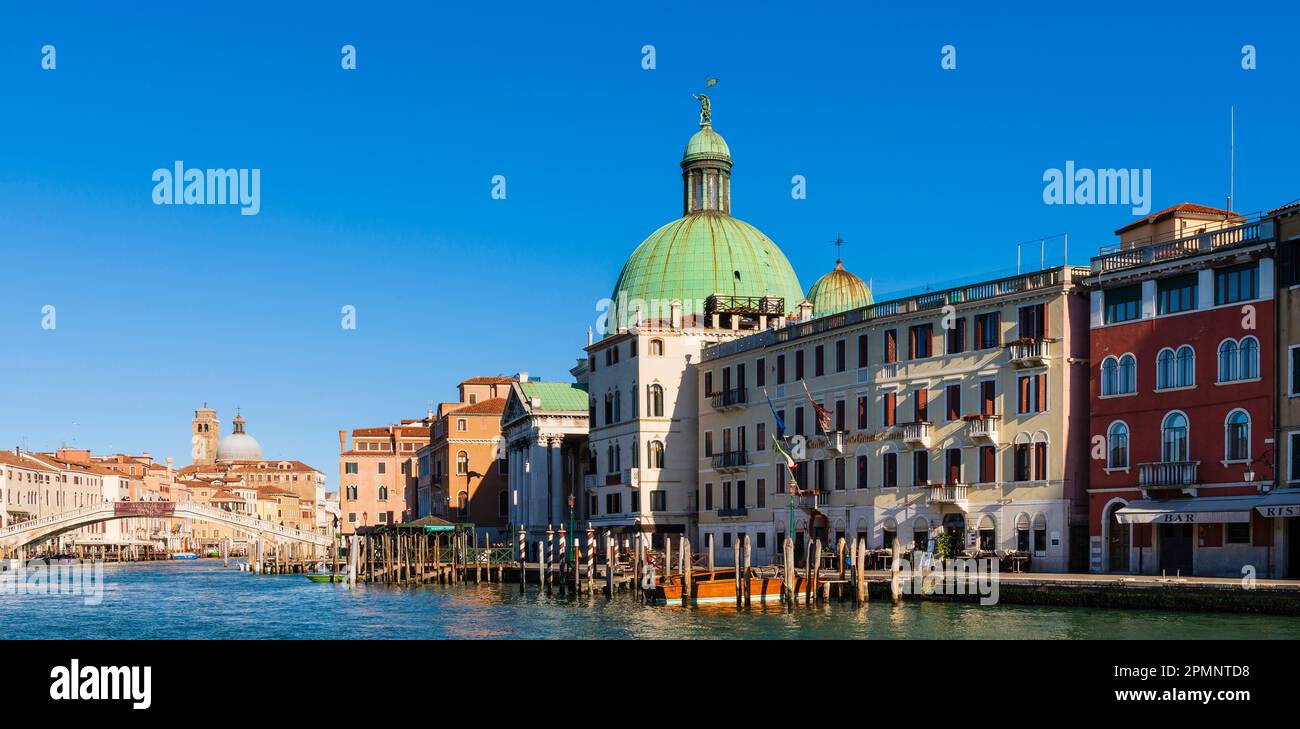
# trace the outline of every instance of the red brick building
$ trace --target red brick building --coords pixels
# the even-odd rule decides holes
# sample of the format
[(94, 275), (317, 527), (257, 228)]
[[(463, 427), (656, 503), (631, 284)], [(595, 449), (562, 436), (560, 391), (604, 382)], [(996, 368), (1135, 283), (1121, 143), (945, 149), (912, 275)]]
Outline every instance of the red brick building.
[(1092, 259), (1090, 343), (1091, 455), (1089, 494), (1091, 571), (1239, 576), (1250, 565), (1261, 578), (1275, 572), (1280, 519), (1265, 518), (1258, 509), (1274, 483), (1275, 403), (1277, 388), (1275, 365), (1274, 245), (1272, 223), (1186, 202), (1120, 228), (1120, 245)]

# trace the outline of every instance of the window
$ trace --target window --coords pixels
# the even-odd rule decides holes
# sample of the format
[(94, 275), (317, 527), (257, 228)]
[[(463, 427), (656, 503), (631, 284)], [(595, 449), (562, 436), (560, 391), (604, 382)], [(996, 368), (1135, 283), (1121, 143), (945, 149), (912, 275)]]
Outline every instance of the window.
[(844, 372), (846, 368), (846, 343), (843, 339), (835, 341), (835, 358), (836, 372)]
[(386, 501), (388, 498), (388, 489), (386, 485), (382, 485), (378, 487), (377, 496), (378, 501)]
[(846, 409), (844, 400), (837, 400), (835, 404), (834, 430), (838, 432), (845, 432), (845, 411)]
[(800, 406), (795, 408), (795, 435), (804, 435), (804, 407)]
[(346, 490), (346, 498), (350, 500), (356, 500), (358, 497), (358, 491), (357, 486), (353, 485), (349, 485)]
[(887, 548), (891, 548), (896, 538), (897, 528), (896, 520), (890, 516), (882, 523), (882, 547)]
[(865, 396), (859, 396), (857, 399), (857, 429), (862, 430), (868, 428), (868, 398)]
[(1047, 408), (1047, 372), (1018, 376), (1018, 388), (1019, 392), (1018, 413), (1023, 414), (1044, 412)]
[(1033, 469), (1033, 480), (1043, 481), (1047, 480), (1048, 453), (1047, 448), (1047, 444), (1044, 440), (1034, 444)]
[(1113, 324), (1138, 319), (1140, 315), (1141, 284), (1114, 289), (1104, 292), (1104, 319), (1106, 324)]
[(804, 369), (804, 350), (798, 350), (794, 353), (795, 359), (795, 381), (800, 381), (804, 379), (805, 372)]
[(947, 330), (946, 345), (946, 354), (957, 354), (965, 351), (966, 345), (966, 319), (963, 317), (954, 320), (952, 327)]
[(766, 448), (766, 422), (758, 422), (756, 428), (755, 451), (764, 451)]
[(1251, 526), (1249, 522), (1243, 522), (1241, 523), (1230, 523), (1226, 524), (1226, 535), (1225, 542), (1228, 544), (1246, 544), (1250, 543), (1250, 528)]
[(909, 359), (916, 359), (927, 358), (931, 356), (932, 324), (927, 323), (909, 327)]
[(1136, 358), (1131, 354), (1126, 354), (1118, 358), (1111, 356), (1104, 359), (1102, 364), (1101, 391), (1102, 396), (1129, 394), (1136, 392)]
[(835, 480), (834, 487), (835, 490), (844, 490), (846, 487), (846, 458), (840, 457), (835, 459), (834, 464), (834, 476)]
[(785, 354), (782, 354), (777, 356), (777, 365), (776, 370), (777, 380), (777, 384), (784, 384), (786, 380)]
[(992, 312), (976, 315), (975, 320), (976, 336), (975, 349), (986, 349), (1000, 346), (1000, 312)]
[(755, 380), (756, 387), (765, 387), (766, 369), (766, 363), (765, 358), (759, 358), (756, 363)]
[(866, 333), (858, 336), (858, 368), (867, 367), (869, 360), (869, 337)]
[(914, 422), (928, 422), (928, 390), (922, 388), (915, 391), (913, 398), (914, 412)]
[(1239, 409), (1231, 412), (1225, 422), (1225, 461), (1246, 461), (1250, 459), (1250, 420), (1248, 414), (1244, 411)]
[(766, 532), (762, 531), (758, 531), (756, 535), (756, 548), (761, 549), (766, 549)]
[(949, 448), (946, 452), (946, 470), (944, 482), (950, 484), (957, 484), (962, 483), (962, 452), (961, 448)]
[(707, 457), (713, 455), (713, 435), (712, 431), (704, 431), (704, 455)]
[(893, 363), (897, 361), (897, 330), (888, 330), (884, 332), (884, 363)]
[(647, 416), (652, 417), (663, 417), (664, 407), (664, 394), (662, 386), (657, 384), (650, 384), (647, 389)]
[[(766, 490), (765, 479), (760, 478), (756, 480), (755, 500), (757, 508), (765, 508)], [(762, 536), (760, 533), (760, 541), (759, 546), (762, 546), (761, 538)]]
[(1033, 531), (1034, 549), (1036, 554), (1045, 554), (1048, 548), (1046, 522), (1044, 515), (1040, 513), (1034, 517), (1033, 524)]
[(1039, 304), (1021, 307), (1018, 311), (1018, 332), (1020, 338), (1038, 340), (1046, 338), (1047, 330), (1047, 324), (1046, 320), (1047, 312), (1046, 304)]
[(1195, 273), (1185, 275), (1159, 280), (1157, 284), (1157, 300), (1158, 314), (1163, 315), (1195, 310), (1197, 306), (1199, 276)]
[(996, 415), (996, 382), (992, 379), (986, 379), (980, 382), (981, 406), (980, 414), (987, 415)]
[(345, 473), (351, 475), (358, 474), (358, 466), (357, 462), (345, 462)]
[(1107, 468), (1114, 469), (1125, 469), (1129, 467), (1129, 447), (1128, 442), (1129, 436), (1127, 424), (1120, 422), (1116, 422), (1111, 425), (1107, 433)]
[(1239, 342), (1239, 364), (1238, 373), (1241, 380), (1250, 380), (1259, 378), (1259, 348), (1258, 341), (1252, 336), (1247, 336)]
[(1225, 305), (1258, 298), (1258, 264), (1251, 263), (1215, 270), (1215, 305)]
[(953, 421), (961, 419), (961, 384), (952, 384), (945, 387), (945, 400), (947, 421)]
[(382, 475), (386, 473), (386, 463), (381, 462), (377, 464), (377, 473)]
[(856, 488), (863, 489), (868, 487), (868, 458), (864, 455), (860, 455), (856, 457)]
[(610, 493), (606, 495), (606, 514), (617, 514), (622, 513), (621, 498), (621, 493)]
[(468, 475), (469, 471), (469, 464), (467, 452), (461, 451), (457, 453), (456, 475)]
[(896, 424), (897, 392), (889, 392), (884, 394), (882, 399), (883, 405), (883, 414), (882, 425), (888, 427)]
[(927, 519), (923, 517), (919, 517), (914, 520), (913, 533), (913, 546), (915, 550), (924, 551), (928, 549), (929, 533), (929, 524)]
[(664, 447), (662, 442), (655, 440), (647, 443), (647, 468), (660, 469), (664, 468)]
[(704, 493), (703, 502), (704, 500), (705, 510), (713, 510), (713, 483), (705, 483), (703, 487)]
[(819, 344), (814, 349), (814, 364), (815, 376), (820, 377), (825, 374), (825, 367), (824, 346)]
[(891, 488), (897, 486), (897, 453), (892, 452), (888, 452), (882, 455), (882, 488)]
[(1016, 550), (1022, 552), (1030, 552), (1030, 522), (1026, 514), (1021, 514), (1017, 516), (1015, 525), (1017, 541)]
[(1029, 481), (1030, 455), (1030, 444), (1026, 443), (1019, 443), (1014, 446), (1014, 461), (1013, 480), (1018, 481)]
[(660, 339), (650, 339), (648, 346), (648, 354), (656, 356), (662, 356), (664, 353), (664, 342)]
[(1184, 345), (1176, 351), (1169, 348), (1162, 349), (1157, 357), (1157, 368), (1156, 389), (1167, 389), (1194, 386), (1194, 351), (1190, 345)]
[(463, 418), (457, 418), (457, 432), (464, 432), (468, 430), (467, 419)]
[(1288, 456), (1289, 460), (1288, 477), (1288, 482), (1295, 482), (1300, 481), (1300, 446), (1300, 432), (1292, 432), (1288, 434)]
[(666, 511), (666, 490), (651, 490), (651, 511)]
[(1289, 362), (1290, 366), (1289, 379), (1290, 381), (1289, 394), (1293, 396), (1300, 395), (1300, 345), (1294, 345), (1289, 348)]
[(1174, 387), (1174, 354), (1173, 350), (1167, 348), (1160, 351), (1157, 357), (1157, 380), (1156, 389), (1165, 389)]
[(1180, 412), (1175, 411), (1168, 414), (1162, 423), (1161, 434), (1161, 453), (1163, 462), (1181, 462), (1189, 460), (1188, 439), (1188, 425), (1186, 417)]

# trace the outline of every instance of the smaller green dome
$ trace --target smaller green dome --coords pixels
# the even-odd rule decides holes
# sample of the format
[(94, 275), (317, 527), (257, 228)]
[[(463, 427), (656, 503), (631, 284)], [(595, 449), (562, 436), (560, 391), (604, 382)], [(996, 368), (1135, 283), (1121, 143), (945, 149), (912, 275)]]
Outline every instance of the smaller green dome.
[(711, 126), (705, 125), (689, 139), (685, 149), (682, 161), (683, 165), (698, 160), (715, 160), (731, 163), (729, 147), (723, 138), (713, 130)]
[(844, 269), (841, 261), (837, 260), (835, 268), (817, 281), (810, 289), (807, 298), (814, 306), (813, 317), (821, 317), (871, 305), (874, 301), (870, 288), (862, 279)]

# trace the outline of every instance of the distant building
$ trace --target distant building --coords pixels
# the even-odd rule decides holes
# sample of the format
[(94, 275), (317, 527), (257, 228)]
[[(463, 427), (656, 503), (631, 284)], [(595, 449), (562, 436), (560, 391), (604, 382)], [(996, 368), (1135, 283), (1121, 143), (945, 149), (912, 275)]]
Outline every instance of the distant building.
[(431, 443), (418, 451), (419, 471), (418, 495), (419, 516), (436, 515), (458, 523), (470, 523), (490, 537), (497, 539), (508, 523), (508, 488), (507, 467), (501, 434), (501, 418), (514, 377), (479, 377), (468, 378), (458, 386), (458, 401), (440, 403), (433, 423)]
[(353, 429), (352, 444), (348, 445), (347, 431), (339, 430), (340, 458), (339, 462), (341, 529), (342, 534), (353, 534), (357, 527), (398, 523), (415, 518), (417, 511), (418, 467), (417, 452), (430, 443), (434, 418), (431, 414), (424, 419), (403, 421), (396, 425)]

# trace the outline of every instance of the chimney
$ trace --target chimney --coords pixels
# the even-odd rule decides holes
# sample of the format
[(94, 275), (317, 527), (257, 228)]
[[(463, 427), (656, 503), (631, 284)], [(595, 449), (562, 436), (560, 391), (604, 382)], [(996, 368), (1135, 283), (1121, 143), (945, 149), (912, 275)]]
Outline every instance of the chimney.
[(589, 326), (587, 334), (587, 345), (590, 346), (593, 344), (593, 328)]
[(168, 474), (169, 480), (173, 475), (173, 457), (169, 456), (166, 459), (166, 463)]
[(682, 326), (682, 304), (680, 300), (673, 300), (670, 305), (670, 324), (673, 329), (680, 329)]
[(525, 383), (529, 381), (529, 374), (526, 372), (520, 372), (516, 374), (516, 379), (521, 383)]
[(340, 450), (341, 453), (347, 451), (346, 444), (346, 430), (339, 430), (338, 433), (339, 434)]

